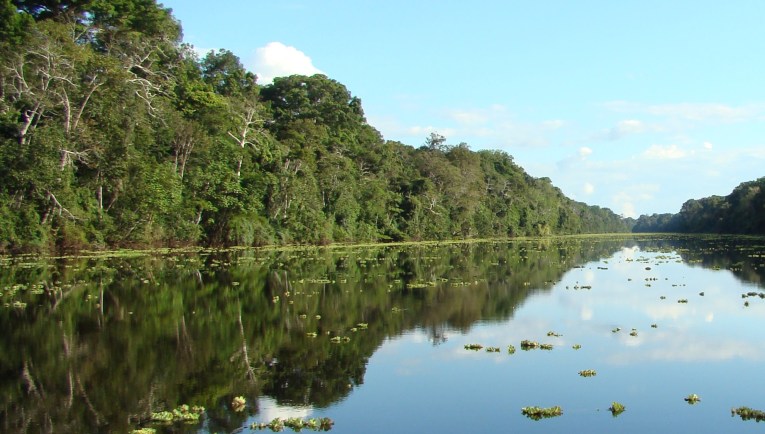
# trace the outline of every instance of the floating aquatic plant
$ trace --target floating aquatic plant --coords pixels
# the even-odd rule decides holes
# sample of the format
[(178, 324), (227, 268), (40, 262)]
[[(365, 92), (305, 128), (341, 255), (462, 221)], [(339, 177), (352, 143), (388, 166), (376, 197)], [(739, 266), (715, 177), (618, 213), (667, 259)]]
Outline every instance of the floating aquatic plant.
[(231, 405), (232, 409), (236, 412), (241, 412), (245, 409), (246, 403), (246, 399), (242, 396), (238, 396), (234, 398), (233, 399)]
[(498, 347), (487, 347), (486, 350), (488, 352), (492, 352), (496, 353), (500, 352), (500, 348)]
[(630, 333), (630, 336), (637, 337), (638, 335), (638, 333), (636, 329), (632, 329)]
[(571, 347), (575, 350), (577, 350), (581, 349), (581, 345), (579, 344), (575, 344)]
[(508, 348), (508, 354), (514, 354), (516, 352), (516, 348), (512, 345), (509, 345)]
[(167, 423), (182, 422), (194, 423), (198, 421), (200, 417), (205, 410), (205, 408), (200, 406), (190, 406), (184, 404), (171, 411), (167, 411), (155, 412), (151, 414), (151, 420), (157, 422), (163, 422)]
[(678, 302), (679, 303), (683, 304), (688, 303), (688, 300), (686, 299), (679, 299)]
[(626, 407), (622, 404), (618, 402), (614, 401), (610, 407), (609, 408), (609, 412), (610, 410), (612, 414), (615, 418), (617, 416), (626, 410)]
[(522, 407), (522, 414), (533, 420), (540, 420), (544, 418), (549, 418), (556, 417), (562, 415), (562, 410), (560, 406), (556, 406), (547, 408), (533, 406), (531, 407)]
[(587, 370), (585, 370), (579, 371), (579, 375), (583, 377), (592, 377), (597, 375), (597, 373), (595, 370), (589, 369)]
[(765, 412), (747, 407), (743, 406), (731, 410), (731, 415), (733, 416), (737, 415), (741, 417), (742, 420), (747, 420), (754, 419), (756, 422), (765, 421)]
[(548, 337), (561, 337), (562, 335), (553, 331), (549, 331), (547, 334)]
[(298, 432), (303, 429), (309, 429), (313, 431), (330, 431), (335, 422), (329, 418), (313, 418), (306, 420), (299, 418), (288, 418), (286, 419), (276, 418), (268, 423), (253, 423), (248, 427), (252, 430), (261, 430), (270, 429), (271, 431), (278, 432), (283, 431), (285, 427)]
[(690, 394), (690, 395), (683, 399), (687, 402), (692, 405), (697, 403), (702, 399), (696, 394)]
[(484, 347), (480, 344), (467, 344), (463, 347), (467, 350), (470, 350), (477, 351), (482, 349)]
[(520, 345), (522, 350), (526, 350), (525, 351), (533, 349), (552, 350), (554, 345), (550, 344), (540, 344), (539, 342), (528, 340), (523, 340)]

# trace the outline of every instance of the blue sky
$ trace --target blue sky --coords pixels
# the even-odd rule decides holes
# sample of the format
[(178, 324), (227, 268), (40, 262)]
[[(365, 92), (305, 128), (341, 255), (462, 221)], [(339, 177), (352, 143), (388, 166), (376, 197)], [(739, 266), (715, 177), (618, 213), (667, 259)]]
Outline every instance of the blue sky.
[(185, 40), (201, 50), (225, 48), (235, 53), (265, 84), (278, 75), (323, 73), (345, 85), (362, 102), (368, 121), (388, 139), (419, 147), (432, 130), (446, 136), (449, 144), (466, 143), (473, 149), (499, 149), (507, 152), (534, 177), (548, 177), (570, 197), (629, 216), (678, 211), (686, 199), (728, 194), (739, 183), (765, 176), (765, 2), (760, 0), (714, 1), (699, 0), (583, 1), (407, 0), (260, 0), (256, 1), (160, 0), (182, 22)]

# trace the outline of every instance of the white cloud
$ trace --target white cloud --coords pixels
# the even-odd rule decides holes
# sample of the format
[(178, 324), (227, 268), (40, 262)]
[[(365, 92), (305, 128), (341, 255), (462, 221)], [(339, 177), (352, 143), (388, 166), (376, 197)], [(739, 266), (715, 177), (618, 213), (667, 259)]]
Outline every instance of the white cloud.
[(726, 123), (753, 120), (762, 116), (765, 107), (760, 104), (753, 104), (734, 106), (718, 103), (687, 103), (657, 104), (651, 105), (625, 101), (611, 101), (602, 104), (607, 110), (615, 112), (648, 114), (653, 116), (697, 122), (715, 122)]
[(652, 159), (677, 159), (685, 157), (687, 153), (673, 144), (665, 146), (653, 144), (642, 154), (646, 157)]
[(758, 107), (749, 105), (737, 107), (714, 103), (679, 103), (677, 104), (670, 104), (647, 106), (647, 112), (653, 115), (670, 117), (684, 119), (692, 121), (709, 121), (732, 122), (750, 119), (758, 112), (762, 110)]
[(586, 195), (590, 195), (594, 193), (595, 189), (595, 186), (592, 184), (588, 182), (586, 182), (583, 187), (583, 190)]
[(609, 140), (618, 140), (624, 137), (638, 134), (662, 132), (666, 130), (666, 127), (659, 124), (651, 123), (647, 123), (643, 121), (635, 119), (625, 119), (617, 122), (615, 126), (608, 129), (599, 134), (594, 137)]
[(703, 143), (703, 145), (704, 149), (709, 150), (711, 150), (713, 148), (713, 144), (710, 142), (707, 141)]
[(618, 122), (616, 128), (619, 131), (624, 134), (636, 133), (640, 133), (646, 130), (646, 125), (640, 120), (629, 119), (627, 120), (623, 120)]
[(593, 311), (590, 307), (583, 306), (580, 311), (580, 319), (584, 321), (587, 321), (592, 320), (593, 316)]
[[(614, 211), (618, 214), (627, 217), (637, 218), (638, 216), (635, 205), (635, 200), (649, 200), (650, 198), (646, 198), (644, 194), (638, 194), (638, 198), (628, 192), (622, 191), (615, 194), (612, 198), (612, 202), (614, 205)], [(639, 186), (633, 186), (633, 189), (637, 189), (642, 188)]]
[(455, 132), (454, 128), (439, 128), (432, 126), (411, 126), (406, 129), (406, 134), (413, 136), (422, 136), (423, 141), (432, 133), (437, 133), (445, 137), (448, 143), (450, 137), (454, 136)]
[(562, 128), (567, 125), (567, 122), (563, 120), (557, 119), (553, 120), (550, 120), (542, 122), (542, 126), (545, 128), (552, 130), (556, 130)]
[(258, 399), (258, 414), (260, 419), (269, 421), (275, 418), (291, 418), (289, 417), (305, 418), (309, 417), (313, 412), (313, 408), (309, 406), (303, 407), (284, 406), (279, 404), (272, 398), (264, 396)]
[(258, 77), (261, 84), (270, 83), (276, 77), (287, 76), (296, 74), (309, 75), (322, 73), (323, 72), (314, 66), (310, 57), (293, 46), (288, 46), (279, 42), (271, 42), (266, 45), (256, 49), (254, 54), (250, 63), (250, 69), (254, 71)]
[(489, 121), (490, 118), (487, 113), (476, 111), (459, 110), (451, 113), (450, 117), (458, 123), (464, 125), (477, 125), (484, 124)]
[(592, 154), (593, 152), (593, 150), (591, 148), (584, 146), (579, 149), (579, 156), (583, 158), (588, 156)]
[(624, 202), (620, 204), (619, 214), (625, 217), (636, 218), (638, 217), (638, 214), (633, 203), (629, 202)]

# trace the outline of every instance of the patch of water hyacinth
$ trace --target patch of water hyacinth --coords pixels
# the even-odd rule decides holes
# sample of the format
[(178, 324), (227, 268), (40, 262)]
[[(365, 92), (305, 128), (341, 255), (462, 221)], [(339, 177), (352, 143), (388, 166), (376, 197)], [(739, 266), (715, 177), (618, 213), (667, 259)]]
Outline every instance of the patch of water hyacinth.
[(765, 412), (747, 407), (743, 406), (731, 410), (731, 415), (734, 416), (738, 415), (742, 420), (755, 420), (756, 422), (765, 421)]
[(587, 370), (585, 370), (579, 371), (579, 375), (583, 377), (592, 377), (597, 375), (597, 373), (595, 370), (589, 369)]
[(612, 402), (612, 404), (609, 408), (609, 410), (615, 418), (617, 416), (626, 410), (626, 407), (622, 404), (618, 402), (614, 401), (616, 402)]
[(540, 344), (539, 342), (527, 340), (523, 340), (520, 344), (522, 350), (529, 351), (527, 350), (535, 349), (552, 350), (554, 345), (550, 344)]
[(282, 432), (286, 427), (298, 432), (304, 429), (308, 429), (314, 431), (327, 431), (331, 430), (334, 424), (333, 420), (329, 418), (313, 418), (306, 420), (299, 418), (290, 418), (284, 419), (280, 418), (276, 418), (268, 423), (253, 423), (248, 427), (252, 430), (262, 430), (269, 429), (274, 432)]
[(531, 407), (522, 407), (522, 414), (533, 420), (540, 420), (544, 418), (550, 418), (560, 416), (562, 415), (562, 410), (560, 406), (556, 406), (547, 408), (533, 406)]
[(246, 399), (242, 396), (238, 396), (233, 398), (231, 405), (232, 409), (236, 412), (241, 412), (245, 409), (246, 403)]
[(190, 406), (184, 404), (171, 411), (167, 411), (155, 412), (151, 414), (151, 420), (155, 422), (173, 423), (177, 422), (194, 423), (198, 422), (202, 414), (205, 410), (205, 408), (201, 406)]
[(696, 394), (690, 394), (690, 395), (683, 399), (687, 402), (692, 405), (697, 403), (702, 399)]

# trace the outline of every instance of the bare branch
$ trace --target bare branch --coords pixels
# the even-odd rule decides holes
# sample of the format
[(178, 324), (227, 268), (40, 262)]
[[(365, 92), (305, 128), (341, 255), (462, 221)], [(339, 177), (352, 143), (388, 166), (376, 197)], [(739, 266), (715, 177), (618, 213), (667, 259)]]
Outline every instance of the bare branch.
[(69, 218), (73, 220), (77, 220), (77, 219), (70, 211), (63, 207), (53, 193), (49, 191), (47, 191), (47, 195), (50, 200), (53, 201), (54, 204), (58, 210), (59, 216), (63, 213), (65, 213)]

